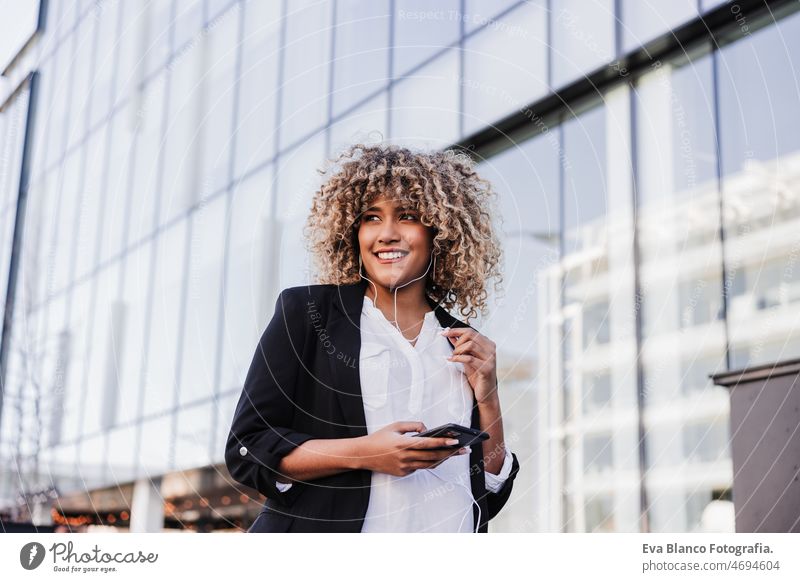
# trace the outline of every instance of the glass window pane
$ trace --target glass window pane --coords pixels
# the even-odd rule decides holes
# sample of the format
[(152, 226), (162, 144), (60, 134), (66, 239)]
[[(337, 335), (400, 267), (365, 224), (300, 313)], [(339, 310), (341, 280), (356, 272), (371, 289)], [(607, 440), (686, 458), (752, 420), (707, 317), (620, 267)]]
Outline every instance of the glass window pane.
[(279, 89), (278, 82), (278, 66), (281, 17), (281, 3), (252, 0), (243, 5), (245, 26), (241, 58), (238, 117), (235, 131), (237, 142), (235, 166), (235, 177), (240, 177), (274, 156), (275, 144), (276, 103)]
[(105, 464), (107, 441), (107, 435), (100, 435), (89, 439), (85, 440), (79, 444), (78, 455), (78, 472), (79, 476), (82, 480), (83, 487), (88, 491), (108, 484)]
[(139, 2), (121, 2), (119, 8), (123, 11), (121, 29), (118, 40), (119, 46), (119, 59), (116, 77), (116, 102), (129, 98), (134, 92), (136, 87), (141, 81), (143, 76), (144, 64), (141, 47), (143, 32), (149, 17), (146, 6)]
[(324, 136), (320, 135), (282, 155), (277, 168), (277, 181), (276, 192), (282, 193), (277, 198), (277, 222), (270, 222), (265, 231), (265, 236), (275, 237), (279, 244), (265, 242), (269, 252), (265, 267), (270, 275), (270, 282), (275, 286), (264, 295), (271, 298), (268, 302), (270, 313), (274, 306), (274, 298), (279, 290), (290, 286), (311, 283), (313, 278), (310, 263), (310, 257), (306, 250), (305, 238), (302, 231), (310, 208), (313, 194), (321, 185), (323, 177), (316, 170), (324, 165)]
[(104, 269), (93, 281), (92, 300), (93, 300), (90, 319), (92, 327), (89, 331), (87, 350), (87, 367), (83, 382), (86, 387), (84, 405), (84, 429), (87, 434), (93, 434), (112, 425), (115, 419), (117, 391), (116, 380), (116, 350), (113, 325), (115, 321), (112, 314), (117, 294), (119, 277), (119, 264)]
[(175, 447), (175, 470), (186, 470), (209, 465), (211, 461), (209, 454), (210, 441), (209, 434), (209, 428), (212, 424), (213, 403), (207, 403), (198, 406), (194, 406), (180, 410), (177, 416), (177, 429)]
[(90, 127), (93, 127), (108, 114), (111, 102), (112, 80), (115, 73), (116, 54), (118, 49), (118, 27), (120, 20), (120, 7), (118, 2), (96, 3), (93, 9), (97, 19), (98, 37), (93, 78), (91, 82), (92, 100), (90, 115)]
[(52, 264), (52, 270), (48, 271), (51, 277), (50, 290), (63, 290), (73, 279), (72, 251), (74, 250), (77, 212), (79, 208), (78, 199), (81, 164), (85, 151), (81, 150), (74, 153), (66, 159), (57, 179), (61, 181), (57, 201), (57, 215), (52, 234), (52, 246), (48, 257)]
[(547, 11), (545, 1), (525, 2), (465, 41), (464, 60), (464, 87), (465, 133), (469, 134), (500, 119), (506, 115), (519, 110), (547, 92)]
[(140, 8), (146, 12), (145, 29), (145, 52), (144, 56), (145, 78), (149, 77), (165, 65), (170, 54), (171, 49), (170, 38), (170, 31), (173, 14), (172, 8), (173, 0), (146, 0), (146, 5)]
[(88, 281), (74, 288), (72, 300), (69, 304), (69, 321), (68, 325), (69, 341), (69, 363), (66, 373), (66, 380), (63, 422), (62, 439), (68, 442), (87, 434), (85, 428), (81, 423), (85, 404), (85, 371), (88, 364), (90, 333), (90, 298), (91, 286)]
[(87, 156), (83, 186), (78, 203), (77, 230), (74, 234), (77, 240), (75, 276), (80, 277), (92, 271), (96, 266), (96, 257), (98, 249), (97, 239), (99, 227), (103, 220), (99, 213), (104, 202), (102, 186), (103, 171), (107, 164), (107, 157), (108, 143), (107, 137), (108, 125), (97, 130), (90, 136), (86, 154)]
[(390, 18), (389, 17), (389, 1), (380, 0), (367, 3), (337, 2), (334, 62), (333, 115), (336, 116), (362, 99), (388, 84)]
[(92, 105), (92, 90), (90, 83), (94, 60), (93, 54), (95, 34), (97, 23), (93, 17), (81, 22), (80, 26), (81, 34), (75, 34), (75, 55), (69, 82), (71, 89), (71, 106), (67, 144), (68, 150), (84, 139), (88, 128), (87, 123)]
[[(216, 433), (212, 445), (212, 463), (218, 463), (224, 461), (224, 451), (226, 442), (230, 432), (235, 409), (240, 393), (236, 390), (234, 393), (226, 394), (215, 401), (216, 403)], [(255, 351), (255, 343), (253, 346)]]
[(219, 196), (214, 200), (195, 211), (190, 219), (192, 232), (189, 251), (190, 261), (184, 323), (180, 402), (184, 404), (205, 397), (210, 397), (215, 387), (217, 354), (220, 291), (225, 244), (226, 196)]
[(113, 430), (109, 434), (108, 455), (106, 459), (110, 480), (114, 483), (120, 483), (129, 482), (135, 479), (134, 466), (134, 454), (136, 443), (136, 433), (137, 427), (132, 426)]
[(617, 531), (614, 521), (614, 499), (613, 495), (605, 494), (593, 494), (588, 496), (584, 509), (586, 516), (586, 531), (591, 532), (613, 532)]
[(173, 26), (174, 43), (174, 47), (176, 54), (172, 58), (179, 58), (188, 42), (193, 42), (202, 33), (204, 0), (175, 0), (175, 14)]
[(43, 378), (52, 386), (54, 397), (48, 420), (48, 425), (49, 438), (45, 441), (49, 446), (54, 446), (61, 442), (64, 437), (65, 414), (68, 391), (73, 390), (69, 383), (69, 372), (71, 361), (71, 352), (72, 336), (66, 324), (65, 299), (62, 295), (48, 304), (46, 313), (47, 323), (43, 333), (44, 349), (49, 355), (48, 360), (50, 364)]
[[(712, 88), (710, 56), (705, 56), (679, 68), (666, 64), (657, 71), (642, 78), (637, 85), (637, 162), (639, 170), (638, 193), (640, 199), (639, 242), (642, 265), (640, 278), (645, 298), (642, 317), (644, 336), (656, 336), (713, 322), (721, 334), (721, 249), (719, 241), (719, 217), (715, 165), (715, 147), (712, 103), (708, 97)], [(658, 361), (663, 360), (664, 350), (656, 347), (653, 354)], [(714, 350), (724, 349), (720, 335)]]
[(206, 0), (206, 9), (207, 19), (211, 22), (217, 19), (224, 13), (225, 16), (229, 16), (231, 12), (227, 10), (230, 9), (232, 4), (231, 0)]
[(233, 140), (232, 123), (236, 60), (239, 42), (240, 19), (239, 15), (240, 5), (236, 4), (216, 21), (214, 25), (203, 37), (203, 43), (208, 43), (203, 52), (204, 58), (201, 83), (198, 88), (202, 93), (201, 121), (199, 138), (203, 147), (200, 162), (200, 182), (197, 197), (207, 196), (227, 186), (230, 178), (230, 158)]
[(164, 143), (162, 129), (163, 111), (166, 106), (165, 98), (166, 72), (151, 80), (145, 87), (137, 103), (138, 133), (136, 141), (135, 171), (133, 177), (132, 202), (127, 220), (128, 244), (133, 244), (152, 234), (154, 229), (156, 206), (163, 192), (159, 166), (164, 154)]
[(440, 148), (457, 141), (459, 134), (459, 52), (454, 50), (448, 52), (396, 84), (393, 89), (393, 96), (391, 126), (391, 142), (419, 146)]
[(552, 60), (552, 69), (553, 89), (557, 89), (614, 60), (615, 55), (614, 42), (614, 0), (553, 0), (551, 17), (553, 41)]
[(395, 0), (394, 5), (394, 17), (395, 27), (393, 43), (393, 74), (395, 78), (403, 76), (411, 69), (458, 40), (460, 33), (460, 0), (443, 0), (434, 4), (421, 0)]
[[(74, 63), (74, 44), (71, 40), (61, 45), (54, 55), (54, 78), (52, 82), (52, 97), (50, 101), (49, 118), (49, 141), (47, 164), (48, 169), (57, 163), (61, 162), (65, 151), (67, 132), (70, 121), (70, 100), (64, 97), (70, 92)], [(77, 115), (74, 119), (81, 119)]]
[[(0, 55), (0, 66), (4, 68), (25, 44), (37, 28), (39, 2), (19, 2), (13, 9), (11, 3), (4, 7), (11, 15), (6, 14), (0, 24), (0, 35), (3, 39)], [(48, 21), (56, 25), (57, 19), (53, 18)]]
[(581, 116), (564, 124), (564, 132), (565, 146), (568, 148), (564, 171), (564, 204), (565, 208), (564, 219), (565, 224), (564, 245), (566, 253), (573, 253), (591, 247), (603, 241), (608, 194), (605, 177), (606, 167), (606, 142), (601, 138), (605, 133), (606, 116), (603, 108), (595, 108)]
[(671, 0), (667, 2), (660, 0), (622, 0), (621, 6), (622, 14), (623, 53), (631, 51), (660, 35), (697, 16), (697, 0)]
[(686, 423), (683, 428), (683, 457), (693, 463), (711, 463), (727, 460), (731, 456), (728, 449), (729, 435), (728, 424), (724, 422), (710, 422), (706, 420)]
[(559, 142), (556, 134), (538, 136), (481, 163), (479, 169), (480, 175), (490, 181), (497, 194), (502, 225), (498, 225), (505, 257), (505, 269), (503, 275), (504, 298), (484, 325), (501, 340), (494, 339), (505, 350), (509, 350), (508, 356), (537, 358), (536, 316), (535, 297), (541, 272), (557, 263), (559, 230)]
[(281, 147), (289, 147), (303, 137), (318, 129), (327, 122), (330, 66), (330, 42), (332, 11), (332, 4), (315, 0), (299, 0), (291, 3), (290, 12), (285, 16), (286, 42), (284, 49), (281, 122), (280, 135)]
[(137, 467), (137, 478), (162, 476), (170, 470), (170, 459), (174, 444), (171, 437), (171, 428), (174, 416), (168, 415), (140, 424), (139, 437), (140, 441), (138, 450)]
[(120, 424), (138, 418), (140, 414), (141, 385), (144, 381), (144, 368), (146, 361), (145, 336), (148, 314), (147, 307), (148, 287), (151, 275), (152, 240), (148, 242), (126, 256), (124, 264), (124, 281), (122, 287), (122, 322), (123, 329), (120, 334), (122, 338), (121, 356), (118, 369), (119, 393), (117, 417)]
[(167, 124), (164, 144), (163, 193), (160, 198), (160, 222), (163, 226), (179, 215), (185, 213), (189, 206), (197, 201), (202, 184), (201, 173), (198, 169), (203, 143), (201, 125), (203, 119), (200, 108), (203, 101), (202, 68), (203, 46), (198, 42), (189, 46), (170, 63), (171, 73)]
[(759, 364), (794, 358), (800, 355), (800, 325), (798, 305), (800, 301), (800, 271), (795, 265), (797, 250), (796, 242), (800, 213), (800, 188), (795, 167), (800, 149), (800, 118), (797, 114), (798, 87), (792, 76), (786, 73), (800, 67), (800, 13), (795, 12), (767, 28), (762, 29), (723, 49), (718, 53), (720, 137), (727, 277), (736, 282), (730, 297), (728, 313), (732, 355), (736, 354), (736, 367)]
[(518, 0), (466, 0), (465, 9), (466, 11), (463, 17), (465, 24), (465, 32), (468, 34), (479, 27), (486, 26), (492, 27), (497, 26), (496, 16), (513, 5), (518, 4)]
[(331, 148), (330, 157), (335, 158), (338, 152), (355, 143), (368, 143), (385, 139), (388, 115), (388, 94), (384, 92), (333, 123), (330, 128), (330, 136)]
[(110, 149), (108, 153), (105, 183), (102, 194), (105, 199), (104, 221), (98, 227), (100, 263), (105, 262), (120, 253), (126, 240), (126, 230), (128, 226), (128, 208), (131, 185), (133, 154), (135, 150), (135, 135), (130, 120), (130, 102), (112, 118), (110, 130), (112, 132), (111, 137)]
[(222, 364), (220, 390), (238, 389), (242, 386), (260, 336), (268, 321), (266, 283), (273, 275), (266, 260), (269, 241), (267, 237), (271, 229), (270, 212), (272, 184), (271, 167), (266, 170), (254, 175), (236, 188), (232, 193), (229, 249), (225, 287), (223, 292), (224, 318), (222, 341)]
[(185, 275), (185, 256), (187, 221), (183, 220), (161, 233), (157, 241), (155, 276), (151, 306), (149, 335), (147, 339), (147, 372), (144, 390), (144, 416), (157, 413), (173, 407), (175, 403), (175, 390), (178, 349), (181, 343), (179, 322), (184, 301), (183, 294), (183, 287)]
[(613, 471), (613, 449), (610, 435), (591, 435), (584, 437), (583, 446), (584, 471), (587, 476), (591, 476), (599, 474)]

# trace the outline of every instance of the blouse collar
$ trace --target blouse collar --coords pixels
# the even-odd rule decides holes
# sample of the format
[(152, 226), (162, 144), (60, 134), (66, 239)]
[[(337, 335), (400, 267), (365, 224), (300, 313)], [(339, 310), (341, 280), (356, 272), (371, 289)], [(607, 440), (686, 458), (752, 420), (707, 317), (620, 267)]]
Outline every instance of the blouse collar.
[[(365, 294), (363, 303), (364, 305), (364, 309), (366, 314), (372, 317), (376, 317), (388, 323), (388, 321), (382, 311), (375, 306), (371, 298)], [(431, 310), (433, 311), (426, 312), (424, 316), (424, 320), (429, 320), (435, 318), (436, 314), (435, 310)]]

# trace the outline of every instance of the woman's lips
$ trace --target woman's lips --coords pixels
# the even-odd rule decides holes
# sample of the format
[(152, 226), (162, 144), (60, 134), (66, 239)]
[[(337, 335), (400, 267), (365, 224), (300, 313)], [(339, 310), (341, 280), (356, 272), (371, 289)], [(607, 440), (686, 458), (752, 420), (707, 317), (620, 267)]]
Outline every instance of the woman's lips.
[(401, 261), (405, 259), (408, 255), (409, 254), (404, 254), (404, 255), (398, 258), (392, 259), (382, 259), (376, 255), (375, 256), (379, 263), (382, 264), (387, 264), (396, 263)]

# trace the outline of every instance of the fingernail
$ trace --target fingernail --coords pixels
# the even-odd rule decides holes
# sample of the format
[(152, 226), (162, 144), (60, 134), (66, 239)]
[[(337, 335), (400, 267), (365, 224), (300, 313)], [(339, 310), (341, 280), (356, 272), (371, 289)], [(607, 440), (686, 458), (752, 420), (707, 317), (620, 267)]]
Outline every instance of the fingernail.
[(460, 442), (456, 439), (450, 439), (446, 441), (447, 445), (456, 445)]

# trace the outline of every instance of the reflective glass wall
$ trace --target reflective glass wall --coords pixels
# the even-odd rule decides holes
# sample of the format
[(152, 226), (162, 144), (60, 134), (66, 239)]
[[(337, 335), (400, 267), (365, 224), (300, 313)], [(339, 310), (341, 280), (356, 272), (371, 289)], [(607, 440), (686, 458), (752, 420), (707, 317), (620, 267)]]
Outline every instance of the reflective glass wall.
[[(413, 0), (264, 2), (253, 0), (106, 0), (99, 2), (49, 2), (48, 26), (36, 45), (32, 64), (41, 74), (39, 115), (33, 142), (31, 182), (6, 390), (0, 434), (3, 467), (24, 467), (24, 480), (5, 470), (0, 502), (14, 505), (17, 491), (50, 484), (65, 494), (221, 463), (225, 437), (253, 351), (281, 288), (313, 281), (301, 231), (323, 161), (353, 142), (386, 140), (426, 148), (442, 148), (469, 138), (536, 103), (721, 4), (711, 2), (510, 1), (454, 0), (435, 4)], [(497, 343), (507, 441), (523, 463), (512, 500), (491, 526), (496, 531), (684, 531), (698, 529), (709, 501), (728, 498), (731, 476), (726, 393), (710, 385), (710, 372), (800, 355), (795, 318), (795, 172), (798, 88), (791, 75), (798, 55), (798, 14), (778, 15), (778, 20), (657, 63), (531, 122), (524, 140), (501, 135), (479, 158), (479, 170), (498, 190), (497, 219), (505, 250), (503, 293), (490, 292), (491, 311), (475, 325)], [(0, 146), (12, 152), (14, 115), (0, 113)], [(19, 172), (13, 157), (3, 155), (2, 191)], [(0, 234), (7, 243), (11, 212), (0, 205)]]

